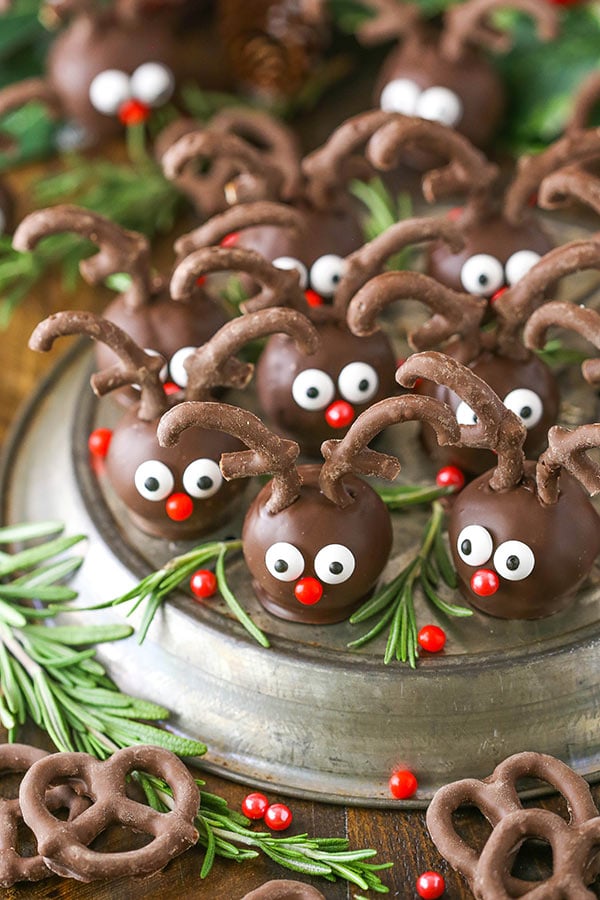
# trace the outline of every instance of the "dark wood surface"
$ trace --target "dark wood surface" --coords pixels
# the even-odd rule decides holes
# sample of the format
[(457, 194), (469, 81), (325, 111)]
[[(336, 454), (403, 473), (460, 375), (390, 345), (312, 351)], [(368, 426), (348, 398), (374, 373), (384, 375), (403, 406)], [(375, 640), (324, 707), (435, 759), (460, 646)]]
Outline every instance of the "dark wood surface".
[[(419, 873), (429, 869), (439, 870), (447, 880), (446, 898), (458, 900), (472, 896), (461, 877), (452, 872), (436, 851), (427, 834), (424, 813), (358, 809), (289, 800), (294, 816), (293, 831), (307, 831), (316, 836), (346, 836), (353, 848), (372, 847), (378, 851), (378, 861), (393, 861), (394, 869), (382, 874), (393, 898), (417, 898), (414, 886)], [(119, 880), (88, 885), (55, 877), (33, 885), (25, 884), (3, 891), (5, 898), (63, 898), (103, 900), (124, 900), (131, 897), (166, 900), (201, 898), (208, 900), (236, 900), (269, 878), (293, 877), (264, 857), (241, 864), (218, 860), (208, 880), (202, 883), (199, 876), (202, 860), (202, 853), (195, 847), (171, 863), (165, 871), (151, 877)], [(0, 380), (0, 439), (4, 439), (19, 406), (30, 394), (43, 373), (56, 359), (55, 353), (49, 356), (28, 351), (26, 341), (36, 323), (50, 312), (76, 304), (80, 308), (103, 308), (102, 293), (81, 287), (74, 296), (65, 297), (58, 278), (48, 278), (42, 287), (16, 311), (8, 329), (0, 335), (3, 374)], [(234, 809), (239, 809), (247, 788), (213, 776), (206, 776), (207, 789), (225, 797)], [(463, 830), (476, 844), (481, 845), (487, 833), (486, 824), (476, 814), (466, 813), (460, 816)], [(339, 883), (333, 886), (316, 878), (313, 882), (329, 900), (349, 900), (361, 891)], [(22, 191), (39, 170), (30, 168), (11, 177), (12, 183)], [(536, 877), (539, 861), (527, 854), (524, 861), (528, 877)], [(124, 847), (123, 835), (107, 838), (107, 846)], [(553, 809), (561, 808), (558, 798), (550, 798), (541, 805)], [(40, 736), (30, 731), (24, 738), (39, 742)], [(600, 802), (600, 786), (594, 789), (595, 799)]]

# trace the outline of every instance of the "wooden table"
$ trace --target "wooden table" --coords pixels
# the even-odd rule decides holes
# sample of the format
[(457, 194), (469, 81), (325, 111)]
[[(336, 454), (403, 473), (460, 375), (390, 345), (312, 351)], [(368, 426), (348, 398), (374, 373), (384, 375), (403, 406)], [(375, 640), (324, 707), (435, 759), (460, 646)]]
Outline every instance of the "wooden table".
[[(316, 836), (346, 836), (353, 848), (372, 847), (378, 851), (377, 861), (394, 861), (394, 868), (382, 876), (390, 891), (389, 897), (409, 900), (417, 896), (414, 885), (419, 873), (431, 869), (439, 871), (445, 876), (447, 887), (445, 897), (455, 900), (472, 897), (461, 877), (452, 872), (436, 851), (427, 833), (424, 813), (368, 810), (289, 800), (294, 816), (293, 832), (308, 832)], [(286, 878), (289, 874), (264, 857), (241, 864), (218, 860), (208, 880), (202, 883), (199, 876), (202, 860), (202, 854), (195, 847), (171, 863), (165, 871), (151, 877), (87, 884), (54, 878), (32, 885), (27, 884), (6, 890), (3, 895), (8, 898), (91, 898), (105, 900), (156, 898), (161, 900), (201, 898), (208, 900), (238, 900), (247, 892), (270, 878)], [(103, 293), (81, 287), (75, 296), (64, 297), (58, 278), (52, 278), (15, 312), (8, 329), (0, 335), (3, 372), (0, 382), (0, 441), (4, 438), (20, 404), (25, 400), (57, 356), (30, 352), (26, 347), (29, 334), (40, 319), (51, 312), (68, 307), (103, 309)], [(206, 789), (224, 796), (234, 809), (239, 809), (247, 788), (209, 775)], [(328, 900), (349, 900), (360, 891), (341, 883), (334, 885), (316, 879), (311, 882), (321, 889)], [(464, 830), (480, 847), (485, 839), (486, 825), (476, 814), (466, 813), (460, 816)], [(36, 172), (31, 168), (12, 177), (12, 183), (21, 188)], [(528, 877), (536, 877), (539, 862), (528, 858), (525, 862)], [(561, 809), (558, 797), (543, 802), (544, 808)], [(110, 845), (124, 847), (123, 836), (110, 838)], [(31, 731), (23, 738), (40, 742), (40, 735)], [(600, 785), (594, 788), (595, 801), (600, 802)], [(595, 892), (600, 898), (600, 885)]]

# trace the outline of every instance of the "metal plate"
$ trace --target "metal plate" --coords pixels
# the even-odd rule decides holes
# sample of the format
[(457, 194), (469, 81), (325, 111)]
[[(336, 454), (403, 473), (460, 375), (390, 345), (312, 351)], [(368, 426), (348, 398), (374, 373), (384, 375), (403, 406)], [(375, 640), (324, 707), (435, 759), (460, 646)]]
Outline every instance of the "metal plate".
[[(303, 626), (272, 618), (255, 601), (241, 557), (228, 568), (237, 597), (272, 639), (270, 651), (257, 647), (219, 601), (200, 606), (182, 593), (163, 606), (141, 648), (134, 639), (101, 648), (100, 655), (119, 686), (169, 707), (177, 729), (209, 744), (205, 767), (248, 783), (304, 797), (369, 806), (404, 805), (389, 798), (387, 780), (393, 768), (407, 765), (419, 775), (419, 795), (405, 806), (424, 806), (440, 785), (464, 776), (486, 776), (503, 757), (526, 748), (556, 754), (585, 776), (600, 778), (600, 627), (597, 598), (600, 594), (600, 570), (596, 570), (572, 609), (541, 622), (504, 622), (476, 613), (472, 619), (443, 622), (449, 638), (444, 655), (421, 660), (415, 672), (402, 665), (382, 665), (382, 642), (352, 653), (345, 647), (358, 633), (351, 625)], [(86, 384), (91, 365), (88, 348), (71, 350), (41, 386), (13, 432), (2, 469), (2, 519), (7, 522), (53, 517), (67, 521), (70, 533), (83, 532), (90, 536), (85, 563), (74, 582), (82, 604), (96, 603), (125, 592), (141, 576), (189, 545), (174, 545), (148, 538), (132, 527), (117, 499), (89, 467), (86, 444), (90, 428), (110, 424), (117, 412), (110, 402), (97, 403)], [(392, 429), (386, 440), (403, 462), (402, 480), (431, 480), (432, 473), (419, 450), (413, 425)], [(395, 516), (395, 546), (387, 574), (394, 574), (413, 550), (428, 513), (421, 510)], [(568, 423), (596, 415), (594, 394), (574, 379), (561, 413)], [(96, 622), (122, 619), (121, 610), (95, 612)], [(416, 613), (421, 624), (436, 618), (421, 600)], [(89, 622), (91, 614), (74, 612), (71, 619)], [(238, 534), (239, 520), (226, 529)]]

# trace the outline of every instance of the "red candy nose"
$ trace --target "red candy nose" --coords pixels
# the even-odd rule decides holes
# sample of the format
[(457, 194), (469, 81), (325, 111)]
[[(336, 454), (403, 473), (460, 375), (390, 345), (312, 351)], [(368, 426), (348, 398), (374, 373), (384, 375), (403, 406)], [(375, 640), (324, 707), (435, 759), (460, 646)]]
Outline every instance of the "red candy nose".
[(319, 602), (323, 593), (323, 586), (317, 579), (310, 577), (306, 577), (299, 580), (295, 585), (294, 592), (297, 600), (304, 605), (313, 605)]
[(502, 286), (504, 287), (499, 288), (492, 296), (490, 299), (490, 303), (492, 304), (496, 302), (507, 290), (507, 286)]
[(126, 126), (132, 126), (146, 122), (150, 115), (152, 109), (147, 104), (135, 99), (129, 99), (122, 104), (118, 112), (118, 116), (122, 124)]
[(353, 421), (355, 413), (353, 408), (347, 401), (339, 400), (331, 404), (327, 409), (325, 413), (325, 418), (329, 426), (333, 428), (343, 428), (347, 426)]
[(225, 248), (229, 248), (234, 247), (237, 243), (239, 239), (239, 232), (231, 232), (224, 237), (220, 242), (220, 247)]
[(494, 571), (486, 569), (480, 569), (475, 572), (471, 578), (471, 588), (476, 595), (483, 597), (491, 596), (496, 593), (500, 585), (499, 577)]
[(322, 306), (324, 302), (322, 297), (313, 290), (308, 288), (304, 293), (305, 294), (305, 298), (309, 306), (314, 307), (318, 307)]
[(167, 516), (174, 521), (184, 521), (192, 515), (193, 511), (193, 502), (190, 496), (184, 493), (175, 493), (168, 497), (165, 504)]

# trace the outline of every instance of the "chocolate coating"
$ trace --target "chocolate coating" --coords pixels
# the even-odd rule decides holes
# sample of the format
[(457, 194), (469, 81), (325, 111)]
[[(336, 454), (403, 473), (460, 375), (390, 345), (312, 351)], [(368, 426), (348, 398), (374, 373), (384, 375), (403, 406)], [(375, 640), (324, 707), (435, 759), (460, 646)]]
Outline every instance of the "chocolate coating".
[[(532, 352), (526, 360), (514, 360), (485, 352), (468, 367), (489, 385), (502, 400), (511, 392), (520, 388), (525, 388), (537, 394), (542, 402), (543, 411), (539, 422), (528, 430), (524, 448), (526, 456), (534, 459), (545, 447), (549, 428), (556, 423), (560, 401), (558, 385), (550, 368)], [(431, 428), (425, 425), (422, 431), (423, 443), (429, 455), (440, 465), (455, 465), (470, 474), (481, 474), (493, 466), (496, 458), (491, 451), (482, 449), (439, 445)], [(448, 404), (455, 412), (460, 404), (460, 398), (446, 386), (441, 386), (424, 380), (419, 386), (418, 392), (438, 399)]]
[(223, 433), (193, 427), (182, 433), (179, 443), (173, 448), (161, 448), (156, 437), (157, 420), (148, 422), (138, 419), (135, 407), (125, 413), (113, 433), (106, 461), (106, 473), (115, 491), (127, 507), (133, 522), (147, 534), (172, 540), (192, 539), (213, 530), (229, 518), (238, 497), (246, 488), (247, 482), (243, 480), (222, 483), (218, 491), (207, 499), (193, 498), (193, 513), (183, 521), (173, 521), (166, 513), (165, 505), (167, 498), (155, 501), (146, 499), (136, 489), (134, 478), (138, 466), (148, 460), (158, 460), (169, 468), (175, 480), (170, 496), (176, 493), (187, 493), (183, 485), (183, 477), (186, 467), (196, 459), (209, 459), (218, 464), (222, 453), (245, 449), (237, 439)]
[[(260, 601), (269, 612), (283, 619), (311, 624), (325, 624), (343, 621), (364, 600), (374, 586), (387, 561), (392, 546), (392, 533), (389, 513), (380, 498), (367, 483), (353, 476), (343, 479), (355, 497), (355, 502), (344, 509), (338, 508), (321, 493), (318, 485), (319, 465), (300, 466), (303, 483), (300, 496), (292, 505), (273, 516), (264, 508), (272, 490), (270, 482), (262, 489), (246, 515), (242, 535), (245, 560), (252, 576), (254, 589)], [(356, 563), (355, 570), (348, 580), (337, 584), (322, 583), (323, 595), (319, 602), (312, 606), (302, 605), (295, 597), (294, 588), (297, 581), (281, 581), (270, 574), (265, 563), (265, 553), (275, 542), (289, 542), (301, 552), (305, 565), (300, 577), (318, 578), (314, 566), (316, 554), (325, 546), (336, 543), (344, 545), (353, 553)]]
[[(395, 355), (387, 338), (381, 331), (367, 337), (354, 336), (343, 323), (330, 322), (319, 325), (322, 346), (311, 356), (301, 355), (291, 338), (283, 335), (275, 335), (270, 338), (258, 362), (256, 373), (256, 383), (259, 400), (266, 415), (280, 433), (298, 442), (303, 452), (318, 457), (322, 441), (343, 437), (349, 427), (333, 428), (326, 422), (325, 415), (330, 404), (341, 399), (351, 402), (355, 418), (367, 407), (397, 392), (394, 377), (396, 366)], [(304, 409), (293, 399), (292, 386), (298, 374), (308, 369), (317, 369), (327, 374), (333, 381), (335, 392), (327, 407), (317, 410)], [(365, 403), (352, 402), (341, 394), (338, 382), (340, 373), (344, 367), (353, 362), (365, 362), (375, 370), (379, 383), (376, 393)]]
[(300, 882), (283, 879), (270, 880), (244, 896), (241, 900), (325, 900), (324, 895), (314, 887)]
[(47, 73), (49, 81), (59, 98), (66, 117), (84, 128), (86, 143), (94, 143), (118, 133), (122, 127), (117, 116), (100, 114), (91, 104), (89, 94), (90, 85), (98, 74), (114, 68), (130, 75), (145, 62), (157, 62), (167, 66), (175, 73), (177, 66), (177, 45), (164, 16), (150, 15), (131, 21), (118, 21), (111, 11), (91, 17), (78, 16), (54, 41), (47, 57)]
[[(553, 505), (543, 507), (537, 496), (534, 479), (535, 463), (527, 462), (525, 468), (526, 477), (518, 488), (505, 492), (493, 492), (489, 486), (489, 473), (484, 474), (462, 490), (453, 502), (448, 527), (450, 545), (462, 592), (472, 606), (495, 617), (510, 619), (535, 619), (552, 615), (569, 605), (577, 588), (588, 575), (600, 550), (600, 519), (580, 484), (565, 472), (561, 472), (559, 501)], [(470, 588), (471, 577), (476, 570), (482, 568), (495, 570), (493, 556), (502, 542), (519, 540), (529, 546), (535, 557), (535, 565), (530, 575), (523, 580), (511, 581), (500, 575), (500, 587), (491, 597), (479, 597)], [(461, 530), (469, 525), (479, 525), (488, 530), (493, 542), (492, 558), (479, 566), (468, 566), (457, 553), (457, 540)]]
[[(118, 325), (142, 347), (157, 351), (169, 362), (177, 350), (189, 346), (199, 347), (212, 337), (226, 322), (227, 318), (222, 308), (200, 290), (187, 302), (172, 301), (166, 288), (152, 296), (150, 304), (133, 309), (119, 296), (112, 301), (103, 313), (106, 318)], [(96, 346), (96, 356), (99, 369), (103, 370), (116, 363), (117, 357), (107, 345), (98, 342)], [(124, 405), (131, 405), (139, 396), (134, 389), (122, 389), (113, 395)], [(172, 373), (168, 371), (167, 380), (173, 381)]]
[(265, 226), (244, 229), (239, 235), (236, 246), (257, 251), (270, 262), (281, 256), (290, 256), (298, 259), (308, 268), (320, 257), (326, 254), (336, 254), (344, 258), (364, 244), (364, 236), (354, 213), (350, 210), (318, 211), (304, 204), (299, 204), (294, 206), (304, 213), (306, 224), (301, 235), (293, 233), (288, 229)]
[[(375, 102), (379, 106), (382, 91), (388, 83), (395, 79), (409, 79), (423, 91), (431, 87), (445, 87), (457, 95), (462, 105), (462, 115), (454, 127), (478, 147), (486, 147), (496, 132), (504, 114), (505, 96), (501, 79), (479, 51), (467, 48), (456, 63), (440, 55), (437, 30), (423, 28), (389, 55), (385, 61), (376, 85)], [(420, 111), (399, 109), (399, 112), (419, 115)], [(425, 153), (416, 158), (425, 161)]]
[(502, 216), (496, 215), (483, 222), (464, 227), (465, 247), (458, 253), (452, 253), (447, 244), (436, 242), (426, 248), (427, 257), (426, 272), (440, 282), (457, 291), (465, 290), (461, 280), (461, 271), (466, 261), (477, 254), (488, 254), (496, 258), (504, 266), (514, 253), (524, 250), (532, 250), (542, 256), (552, 249), (553, 245), (549, 237), (536, 220), (532, 218), (517, 226), (510, 225)]

